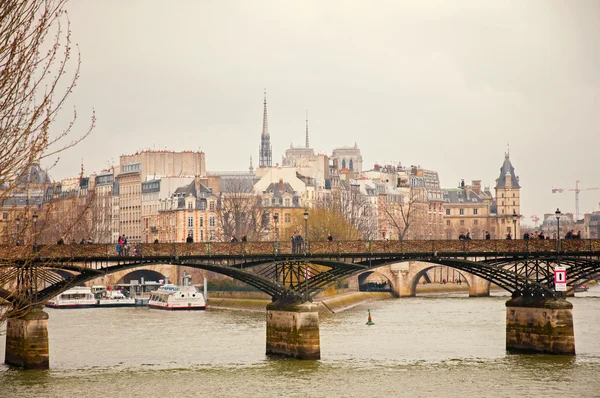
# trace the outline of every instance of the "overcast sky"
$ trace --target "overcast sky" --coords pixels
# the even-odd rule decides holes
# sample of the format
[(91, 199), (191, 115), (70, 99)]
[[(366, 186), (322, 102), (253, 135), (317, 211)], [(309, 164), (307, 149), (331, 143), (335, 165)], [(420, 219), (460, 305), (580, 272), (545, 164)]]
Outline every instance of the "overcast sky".
[[(256, 167), (262, 122), (263, 87), (267, 89), (270, 133), (275, 164), (290, 144), (303, 145), (305, 110), (309, 113), (311, 145), (317, 152), (330, 153), (336, 147), (357, 143), (362, 152), (365, 170), (375, 163), (401, 162), (439, 171), (442, 187), (456, 187), (460, 179), (481, 179), (485, 185), (494, 185), (509, 142), (511, 159), (522, 186), (522, 213), (527, 217), (561, 210), (575, 212), (574, 192), (551, 194), (552, 187), (573, 188), (579, 179), (581, 188), (600, 187), (598, 156), (600, 145), (600, 1), (446, 1), (325, 1), (241, 1), (77, 0), (68, 5), (73, 41), (79, 44), (82, 60), (81, 78), (68, 106), (75, 106), (83, 121), (94, 108), (99, 121), (91, 137), (64, 155), (51, 173), (54, 179), (77, 176), (83, 157), (86, 174), (103, 169), (122, 154), (130, 154), (142, 149), (203, 150), (208, 170), (247, 170), (251, 155)], [(599, 210), (600, 189), (581, 192), (581, 211)]]

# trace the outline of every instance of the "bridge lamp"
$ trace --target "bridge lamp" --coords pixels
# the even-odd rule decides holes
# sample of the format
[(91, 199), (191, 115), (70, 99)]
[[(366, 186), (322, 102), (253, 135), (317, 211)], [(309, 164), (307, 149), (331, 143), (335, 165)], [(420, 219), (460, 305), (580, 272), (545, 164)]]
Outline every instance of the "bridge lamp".
[(305, 240), (304, 246), (305, 244), (304, 249), (305, 255), (307, 254), (308, 250), (308, 218), (309, 214), (307, 209), (306, 208), (303, 214), (305, 222), (305, 237), (304, 242)]
[(562, 214), (558, 207), (556, 211), (555, 210), (555, 214), (557, 221), (557, 241), (560, 240), (560, 219)]
[(17, 215), (16, 222), (17, 232), (16, 241), (17, 246), (19, 243), (20, 225), (21, 220), (20, 219)]
[(37, 229), (36, 227), (38, 219), (38, 215), (35, 211), (32, 217), (33, 225), (33, 247), (34, 253), (36, 250), (36, 235)]
[[(304, 252), (306, 256), (308, 252), (308, 216), (309, 214), (307, 209), (306, 208), (303, 214), (305, 222), (305, 235)], [(309, 263), (305, 262), (305, 276), (304, 274), (305, 282), (305, 299), (308, 303), (309, 298), (308, 281), (308, 264)]]
[(278, 226), (279, 214), (277, 213), (276, 212), (273, 216), (274, 223), (275, 225), (275, 245), (276, 253), (278, 253), (278, 247), (279, 235)]
[(512, 219), (513, 223), (513, 227), (514, 239), (517, 239), (516, 223), (518, 218), (518, 216), (515, 209), (513, 209)]

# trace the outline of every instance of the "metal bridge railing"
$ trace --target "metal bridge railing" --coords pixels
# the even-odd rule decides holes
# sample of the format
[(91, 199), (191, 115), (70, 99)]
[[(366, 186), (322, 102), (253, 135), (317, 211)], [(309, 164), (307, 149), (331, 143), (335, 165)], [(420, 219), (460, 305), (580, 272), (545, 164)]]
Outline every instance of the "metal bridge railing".
[[(68, 258), (85, 258), (94, 259), (141, 256), (145, 257), (216, 256), (297, 256), (301, 257), (305, 255), (305, 251), (292, 247), (290, 242), (269, 242), (258, 242), (230, 243), (224, 242), (132, 244), (118, 252), (115, 244), (79, 244), (57, 245), (20, 246), (4, 245), (0, 246), (0, 261), (20, 261)], [(390, 254), (456, 255), (514, 253), (579, 253), (600, 254), (600, 240), (541, 240), (534, 239), (530, 240), (427, 240), (381, 241), (311, 241), (309, 250), (306, 254), (312, 256), (319, 255), (330, 256)]]

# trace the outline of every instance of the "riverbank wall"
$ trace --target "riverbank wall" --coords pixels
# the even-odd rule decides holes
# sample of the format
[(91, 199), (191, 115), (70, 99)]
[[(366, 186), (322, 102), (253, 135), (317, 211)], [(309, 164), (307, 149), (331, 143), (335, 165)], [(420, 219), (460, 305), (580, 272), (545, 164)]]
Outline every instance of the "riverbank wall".
[[(340, 312), (370, 301), (388, 299), (393, 298), (392, 293), (382, 292), (350, 292), (331, 297), (327, 297), (319, 299), (315, 299), (314, 302), (318, 307), (318, 311), (320, 315), (330, 314)], [(255, 311), (262, 312), (266, 311), (267, 305), (271, 304), (271, 299), (257, 298), (222, 297), (230, 294), (217, 296), (213, 294), (213, 296), (209, 295), (208, 304), (209, 309), (221, 309), (236, 310)], [(224, 292), (228, 294), (233, 292)]]

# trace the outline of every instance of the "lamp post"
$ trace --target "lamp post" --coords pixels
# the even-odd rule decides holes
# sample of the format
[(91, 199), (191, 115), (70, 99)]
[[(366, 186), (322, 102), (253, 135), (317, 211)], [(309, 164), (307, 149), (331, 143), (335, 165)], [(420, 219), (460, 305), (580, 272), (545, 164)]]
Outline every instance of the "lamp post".
[[(306, 208), (303, 214), (305, 222), (305, 244), (304, 249), (305, 257), (308, 253), (308, 216), (309, 214), (307, 209)], [(308, 262), (305, 262), (305, 299), (308, 303), (309, 298), (308, 285)]]
[(20, 221), (21, 221), (19, 217), (17, 217), (16, 220), (17, 231), (16, 238), (16, 245), (19, 246), (20, 228)]
[(308, 242), (309, 244), (308, 235), (308, 218), (309, 214), (307, 209), (306, 208), (303, 214), (305, 222), (305, 235), (304, 240), (305, 244), (304, 248), (305, 256), (308, 252)]
[(279, 252), (279, 245), (278, 241), (279, 241), (278, 221), (279, 217), (278, 213), (275, 213), (273, 216), (274, 223), (275, 227), (275, 252), (277, 256)]
[(33, 249), (34, 254), (35, 253), (37, 253), (37, 242), (36, 235), (37, 229), (36, 227), (38, 219), (38, 215), (35, 211), (32, 217), (33, 227), (32, 235)]
[(557, 250), (560, 250), (560, 219), (562, 214), (558, 207), (556, 211), (555, 210), (555, 214), (557, 221), (557, 232), (556, 236), (557, 240)]
[(518, 237), (517, 235), (516, 224), (518, 217), (515, 210), (513, 209), (512, 219), (513, 223), (513, 229), (514, 239), (517, 239)]

